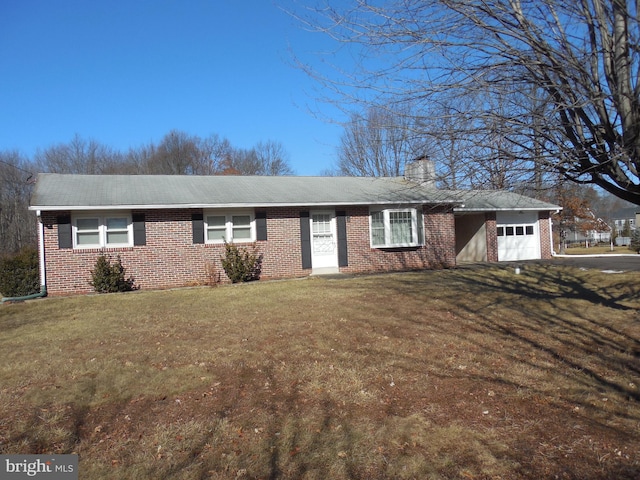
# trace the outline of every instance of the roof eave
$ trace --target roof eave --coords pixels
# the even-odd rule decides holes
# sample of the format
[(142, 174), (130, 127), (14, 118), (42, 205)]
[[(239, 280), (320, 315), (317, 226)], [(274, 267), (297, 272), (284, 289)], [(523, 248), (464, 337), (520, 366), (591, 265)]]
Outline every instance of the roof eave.
[(559, 211), (563, 209), (560, 207), (553, 207), (508, 207), (496, 208), (488, 207), (484, 208), (464, 207), (454, 207), (454, 212), (488, 212), (511, 211)]
[(438, 202), (425, 200), (421, 201), (411, 200), (407, 199), (402, 201), (394, 200), (368, 201), (332, 202), (302, 202), (250, 203), (221, 203), (209, 204), (205, 203), (199, 204), (138, 204), (116, 205), (33, 205), (29, 206), (29, 210), (36, 211), (80, 211), (97, 210), (101, 211), (114, 210), (150, 210), (173, 209), (207, 209), (222, 208), (226, 209), (243, 208), (293, 207), (316, 207), (349, 206), (388, 205), (457, 205), (461, 204), (455, 201), (443, 202)]

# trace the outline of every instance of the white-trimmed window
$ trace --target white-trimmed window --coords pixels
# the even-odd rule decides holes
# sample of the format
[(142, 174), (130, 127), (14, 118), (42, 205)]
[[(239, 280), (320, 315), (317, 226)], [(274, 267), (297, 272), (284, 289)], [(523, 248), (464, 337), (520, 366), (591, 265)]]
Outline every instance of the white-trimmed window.
[(132, 219), (130, 213), (114, 212), (99, 215), (91, 214), (82, 214), (73, 216), (73, 248), (79, 248), (125, 247), (133, 245), (133, 233)]
[(211, 211), (204, 214), (205, 243), (216, 243), (231, 242), (235, 243), (252, 242), (256, 241), (255, 220), (255, 214), (251, 211), (234, 211), (230, 212), (224, 211)]
[(422, 212), (415, 208), (385, 208), (370, 211), (370, 220), (371, 246), (378, 248), (387, 248), (410, 247), (419, 246), (424, 244), (423, 224)]

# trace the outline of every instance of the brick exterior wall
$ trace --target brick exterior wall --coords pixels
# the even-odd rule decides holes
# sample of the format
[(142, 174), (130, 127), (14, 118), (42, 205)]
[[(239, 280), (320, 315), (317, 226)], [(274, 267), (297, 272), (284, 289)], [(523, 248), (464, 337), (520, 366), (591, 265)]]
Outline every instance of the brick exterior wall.
[[(45, 257), (48, 292), (51, 296), (93, 292), (89, 283), (98, 255), (105, 254), (114, 259), (119, 255), (127, 275), (134, 278), (136, 286), (142, 289), (158, 289), (229, 281), (220, 265), (225, 246), (218, 244), (193, 244), (192, 215), (201, 211), (186, 209), (132, 211), (145, 214), (146, 245), (121, 248), (91, 249), (59, 249), (58, 244), (58, 227), (56, 218), (70, 212), (43, 212)], [(371, 249), (369, 233), (369, 208), (365, 207), (341, 208), (347, 216), (348, 266), (339, 269), (345, 273), (359, 273), (451, 267), (455, 265), (455, 224), (452, 210), (441, 208), (424, 208), (424, 228), (426, 243), (425, 247), (402, 249)], [(300, 230), (300, 212), (310, 210), (305, 208), (267, 208), (267, 241), (255, 242), (256, 249), (262, 256), (262, 279), (289, 278), (310, 275), (311, 269), (302, 269)]]
[[(225, 246), (218, 244), (193, 244), (192, 215), (201, 211), (186, 209), (132, 211), (145, 214), (146, 245), (121, 248), (93, 249), (59, 249), (58, 244), (58, 226), (55, 219), (70, 212), (43, 212), (45, 256), (48, 294), (52, 296), (92, 292), (90, 271), (94, 268), (98, 255), (105, 254), (114, 259), (119, 255), (127, 275), (135, 278), (135, 285), (142, 289), (158, 289), (194, 285), (201, 285), (228, 281), (220, 262)], [(455, 222), (452, 209), (444, 207), (423, 207), (425, 243), (424, 247), (387, 249), (371, 248), (369, 229), (369, 208), (363, 205), (338, 209), (346, 212), (348, 266), (340, 267), (342, 273), (367, 273), (454, 267), (456, 262), (455, 241)], [(309, 275), (312, 269), (302, 269), (302, 248), (300, 236), (300, 212), (309, 208), (267, 208), (267, 241), (257, 241), (255, 247), (262, 256), (261, 279), (291, 278)], [(486, 213), (487, 261), (498, 262), (496, 213)], [(549, 227), (549, 212), (539, 212), (539, 227), (542, 259), (552, 258)]]
[(497, 221), (495, 212), (489, 212), (485, 214), (486, 229), (487, 249), (487, 262), (498, 262), (498, 251), (497, 228)]
[(550, 224), (549, 220), (550, 216), (550, 212), (546, 211), (547, 212), (539, 212), (538, 222), (539, 226), (540, 238), (540, 243), (541, 259), (551, 259), (553, 254), (552, 249), (553, 248), (551, 239)]
[(346, 210), (347, 218), (348, 257), (349, 265), (340, 269), (344, 273), (366, 273), (451, 267), (455, 266), (455, 225), (453, 213), (450, 209), (425, 207), (423, 211), (424, 221), (425, 247), (389, 249), (370, 248), (369, 223), (369, 207), (356, 207)]

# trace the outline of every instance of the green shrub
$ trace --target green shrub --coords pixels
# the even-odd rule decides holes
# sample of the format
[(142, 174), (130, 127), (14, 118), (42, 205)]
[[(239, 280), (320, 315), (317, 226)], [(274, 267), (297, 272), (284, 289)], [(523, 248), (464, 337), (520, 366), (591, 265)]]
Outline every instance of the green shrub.
[(629, 249), (635, 251), (636, 253), (640, 253), (640, 228), (636, 228), (631, 235)]
[(38, 251), (34, 248), (26, 248), (14, 256), (5, 258), (0, 261), (0, 291), (4, 296), (13, 297), (24, 296), (40, 292)]
[(122, 264), (119, 255), (113, 264), (105, 255), (100, 255), (97, 260), (95, 267), (91, 272), (93, 281), (89, 282), (94, 288), (97, 293), (109, 293), (124, 292), (134, 290), (134, 279), (130, 277), (125, 279), (125, 270)]
[(255, 246), (251, 252), (245, 248), (240, 249), (232, 243), (225, 242), (225, 253), (221, 260), (223, 268), (229, 279), (234, 283), (251, 281), (259, 278), (261, 267), (261, 256), (257, 255), (255, 251)]

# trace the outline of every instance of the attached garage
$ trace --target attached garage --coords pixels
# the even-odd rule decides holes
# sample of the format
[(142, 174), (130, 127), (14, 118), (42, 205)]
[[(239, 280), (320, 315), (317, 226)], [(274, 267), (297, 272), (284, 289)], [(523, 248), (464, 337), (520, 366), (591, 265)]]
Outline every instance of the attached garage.
[(538, 211), (525, 211), (521, 212), (497, 212), (496, 219), (497, 233), (498, 261), (512, 261), (537, 259), (541, 258), (540, 247), (540, 232), (538, 226)]
[(513, 193), (502, 191), (456, 191), (462, 200), (462, 204), (454, 208), (456, 235), (456, 263), (492, 261), (514, 261), (550, 258), (553, 250), (551, 240), (551, 213), (561, 210), (559, 206)]

